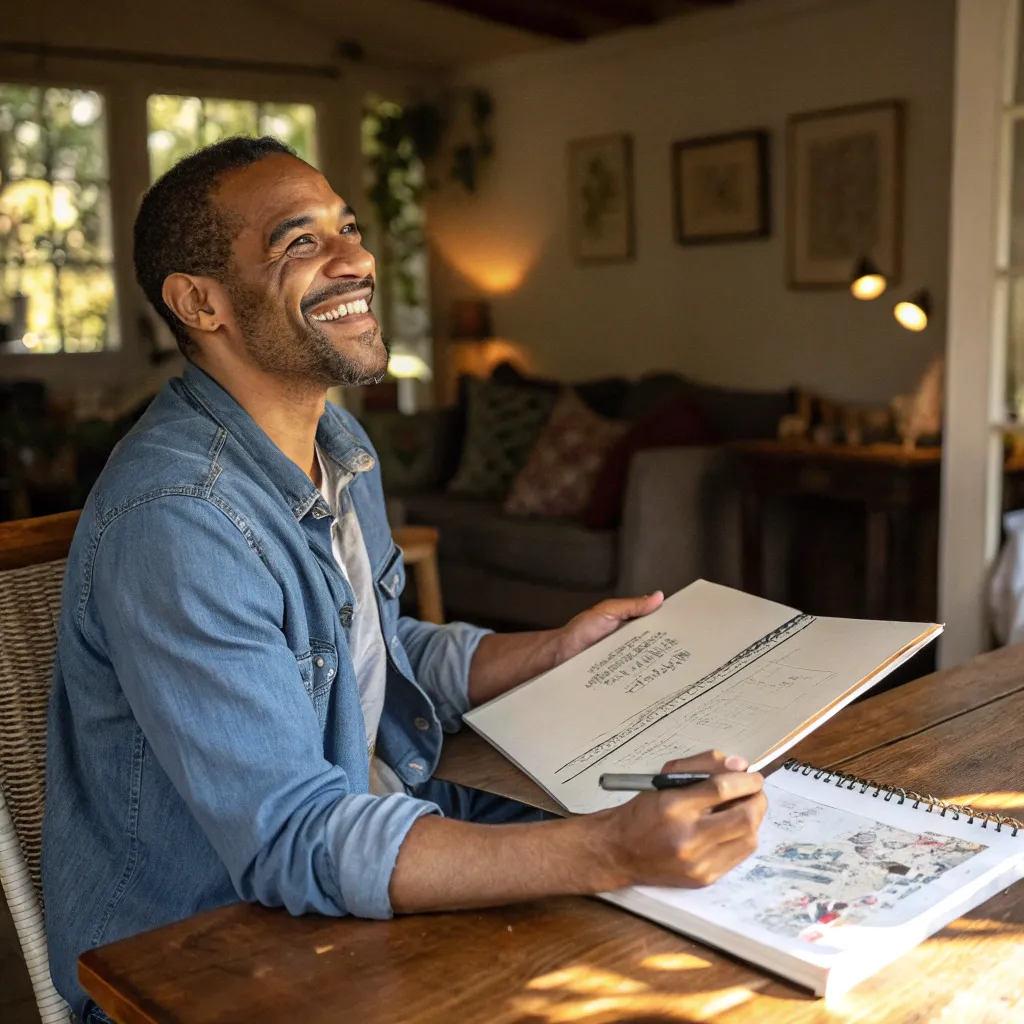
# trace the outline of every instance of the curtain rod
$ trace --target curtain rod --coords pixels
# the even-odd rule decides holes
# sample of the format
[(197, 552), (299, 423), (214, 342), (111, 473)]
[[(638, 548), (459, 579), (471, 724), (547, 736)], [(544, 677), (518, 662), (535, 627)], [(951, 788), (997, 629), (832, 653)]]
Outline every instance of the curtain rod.
[(169, 67), (179, 67), (210, 70), (224, 70), (333, 79), (341, 77), (339, 68), (332, 65), (296, 65), (279, 62), (236, 60), (228, 58), (181, 56), (139, 51), (76, 46), (66, 46), (12, 41), (0, 43), (0, 52), (34, 57), (41, 61), (51, 58), (60, 58), (130, 63)]

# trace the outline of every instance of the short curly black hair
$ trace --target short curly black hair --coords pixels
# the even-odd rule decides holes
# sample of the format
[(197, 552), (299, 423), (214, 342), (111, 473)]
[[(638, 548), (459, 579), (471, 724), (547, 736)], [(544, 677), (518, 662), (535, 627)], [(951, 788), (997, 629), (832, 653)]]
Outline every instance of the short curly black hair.
[(183, 273), (223, 280), (230, 262), (232, 241), (238, 229), (210, 199), (220, 177), (227, 172), (247, 167), (271, 155), (280, 154), (295, 155), (294, 150), (276, 138), (234, 136), (222, 140), (183, 158), (153, 184), (144, 197), (134, 224), (134, 264), (136, 279), (154, 308), (170, 327), (183, 353), (188, 356), (195, 345), (185, 326), (163, 301), (162, 292), (164, 281), (172, 273)]

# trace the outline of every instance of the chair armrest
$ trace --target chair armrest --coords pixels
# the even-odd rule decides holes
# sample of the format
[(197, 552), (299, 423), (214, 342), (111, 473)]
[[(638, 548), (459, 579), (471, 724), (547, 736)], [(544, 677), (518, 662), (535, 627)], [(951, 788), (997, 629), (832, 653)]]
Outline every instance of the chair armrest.
[(616, 589), (623, 596), (648, 593), (661, 588), (667, 595), (700, 578), (736, 587), (740, 586), (740, 499), (732, 461), (727, 450), (719, 446), (688, 446), (643, 450), (634, 455), (629, 469), (619, 542), (619, 571)]

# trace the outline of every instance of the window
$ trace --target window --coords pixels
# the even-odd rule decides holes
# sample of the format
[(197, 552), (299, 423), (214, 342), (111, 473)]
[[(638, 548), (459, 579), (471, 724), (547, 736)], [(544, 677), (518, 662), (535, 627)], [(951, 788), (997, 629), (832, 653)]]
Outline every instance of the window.
[(183, 157), (204, 146), (233, 135), (271, 135), (290, 145), (300, 157), (315, 166), (317, 162), (315, 109), (311, 105), (298, 103), (272, 103), (159, 94), (150, 96), (148, 102), (148, 142), (151, 180), (155, 180)]
[(116, 317), (109, 188), (103, 98), (93, 91), (0, 84), (0, 329), (5, 353), (95, 352), (116, 345)]

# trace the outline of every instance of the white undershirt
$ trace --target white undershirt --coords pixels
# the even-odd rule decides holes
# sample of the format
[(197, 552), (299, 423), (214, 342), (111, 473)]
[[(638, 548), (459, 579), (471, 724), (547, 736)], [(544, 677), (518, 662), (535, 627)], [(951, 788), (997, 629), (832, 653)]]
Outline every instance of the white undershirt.
[(407, 790), (392, 768), (374, 754), (380, 720), (384, 704), (387, 673), (387, 650), (381, 627), (375, 584), (361, 528), (347, 488), (353, 476), (330, 459), (324, 457), (317, 445), (317, 455), (322, 475), (321, 491), (335, 517), (332, 527), (332, 550), (335, 560), (351, 586), (354, 596), (353, 616), (349, 633), (349, 647), (359, 691), (370, 761), (370, 791), (378, 796)]

